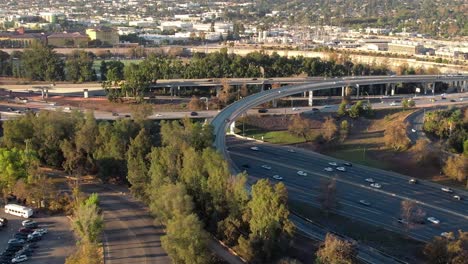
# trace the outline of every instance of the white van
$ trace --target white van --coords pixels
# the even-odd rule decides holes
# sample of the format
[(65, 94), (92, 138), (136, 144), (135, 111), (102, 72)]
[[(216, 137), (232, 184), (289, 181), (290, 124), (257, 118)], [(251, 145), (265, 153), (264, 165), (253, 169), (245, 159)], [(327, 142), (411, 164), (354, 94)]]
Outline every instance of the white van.
[(25, 218), (28, 218), (32, 216), (33, 214), (33, 209), (23, 206), (15, 204), (9, 204), (5, 205), (5, 213), (6, 213), (18, 216)]

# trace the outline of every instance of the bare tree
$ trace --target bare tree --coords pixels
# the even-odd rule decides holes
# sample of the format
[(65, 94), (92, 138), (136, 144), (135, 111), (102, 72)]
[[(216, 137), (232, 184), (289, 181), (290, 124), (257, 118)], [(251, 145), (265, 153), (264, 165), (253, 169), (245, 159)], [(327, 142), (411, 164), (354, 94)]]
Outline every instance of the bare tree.
[(407, 228), (412, 228), (416, 224), (423, 222), (426, 214), (423, 209), (419, 206), (418, 206), (416, 202), (409, 200), (403, 200), (401, 203), (401, 217), (407, 224), (406, 223)]
[(329, 212), (336, 207), (337, 203), (336, 198), (336, 179), (334, 178), (333, 178), (325, 180), (322, 184), (321, 189), (321, 193), (319, 197), (319, 201), (321, 204), (322, 210), (328, 215)]
[(291, 122), (288, 127), (288, 130), (291, 134), (303, 137), (305, 141), (308, 141), (311, 128), (311, 122), (307, 119), (298, 114), (292, 116), (292, 118)]
[(397, 151), (403, 150), (407, 148), (410, 142), (409, 138), (407, 136), (406, 131), (408, 126), (408, 122), (394, 122), (390, 124), (389, 124), (385, 130), (384, 135), (384, 141), (386, 145), (392, 148)]
[(189, 110), (193, 111), (203, 109), (203, 103), (200, 99), (200, 98), (196, 96), (192, 96), (192, 97), (188, 105)]
[(330, 117), (327, 117), (322, 125), (322, 134), (324, 139), (328, 142), (332, 141), (335, 137), (336, 134), (338, 130), (337, 126), (334, 119)]

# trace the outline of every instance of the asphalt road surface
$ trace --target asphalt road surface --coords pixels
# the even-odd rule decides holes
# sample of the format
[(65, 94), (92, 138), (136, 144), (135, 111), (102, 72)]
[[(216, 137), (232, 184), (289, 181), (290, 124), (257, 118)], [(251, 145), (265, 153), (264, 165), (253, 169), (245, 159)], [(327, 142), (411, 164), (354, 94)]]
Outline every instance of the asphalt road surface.
[(126, 264), (130, 263), (147, 264), (153, 264), (171, 263), (169, 258), (162, 247), (160, 238), (164, 233), (163, 227), (156, 224), (142, 204), (133, 200), (129, 194), (127, 189), (116, 186), (107, 186), (89, 184), (82, 187), (83, 191), (90, 193), (95, 192), (99, 194), (100, 200), (100, 205), (103, 211), (105, 224), (104, 237), (105, 264)]
[[(251, 182), (258, 178), (267, 178), (273, 181), (272, 175), (280, 175), (289, 191), (289, 199), (303, 202), (315, 207), (319, 207), (318, 197), (321, 192), (321, 187), (323, 180), (334, 176), (337, 180), (337, 198), (339, 205), (336, 210), (338, 214), (353, 218), (397, 232), (405, 233), (407, 226), (396, 221), (400, 217), (401, 201), (407, 199), (417, 202), (426, 214), (424, 224), (413, 224), (408, 233), (414, 238), (423, 241), (429, 241), (432, 237), (447, 231), (468, 230), (468, 192), (461, 190), (455, 190), (452, 194), (441, 191), (442, 186), (421, 180), (416, 184), (410, 184), (408, 177), (395, 173), (354, 164), (350, 167), (346, 167), (347, 172), (342, 172), (335, 169), (331, 172), (324, 171), (324, 167), (333, 167), (327, 163), (333, 161), (343, 165), (343, 161), (321, 155), (314, 152), (298, 149), (294, 153), (286, 151), (290, 148), (227, 137), (228, 153), (236, 166), (241, 170), (247, 170)], [(379, 189), (371, 187), (369, 182), (365, 182), (368, 177), (383, 186)], [(431, 224), (426, 218), (431, 216), (440, 220), (440, 224)], [(453, 198), (454, 193), (460, 195), (463, 199), (459, 201)], [(370, 202), (370, 206), (362, 205), (359, 200), (365, 200)], [(308, 176), (301, 176), (296, 173), (300, 170), (306, 172)], [(254, 151), (249, 148), (254, 145), (259, 147), (259, 151)], [(271, 169), (262, 168), (262, 165), (269, 165)]]

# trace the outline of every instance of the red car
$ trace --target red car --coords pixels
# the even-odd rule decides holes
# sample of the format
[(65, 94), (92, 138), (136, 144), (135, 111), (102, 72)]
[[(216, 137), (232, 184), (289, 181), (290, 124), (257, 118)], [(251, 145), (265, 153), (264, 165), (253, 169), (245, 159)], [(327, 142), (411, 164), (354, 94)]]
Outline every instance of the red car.
[(21, 233), (24, 233), (29, 234), (33, 232), (34, 230), (28, 228), (22, 227), (24, 228), (20, 228), (18, 231)]

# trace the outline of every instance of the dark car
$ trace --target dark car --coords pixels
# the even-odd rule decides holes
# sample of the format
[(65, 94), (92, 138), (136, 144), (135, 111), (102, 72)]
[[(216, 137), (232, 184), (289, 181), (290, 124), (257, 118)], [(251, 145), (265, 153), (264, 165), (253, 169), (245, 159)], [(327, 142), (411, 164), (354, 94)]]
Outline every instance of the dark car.
[(37, 228), (38, 226), (37, 222), (31, 222), (27, 223), (23, 226), (30, 229)]
[(344, 165), (347, 166), (352, 167), (352, 163), (348, 162), (345, 162)]
[(198, 113), (193, 111), (193, 112), (190, 113), (190, 116), (198, 116)]
[(258, 113), (267, 113), (268, 111), (268, 109), (261, 108), (263, 109), (258, 109)]
[(20, 228), (18, 231), (18, 232), (28, 234), (34, 232), (34, 231), (33, 229), (22, 227), (24, 228)]
[(451, 98), (450, 102), (456, 102), (456, 100), (452, 99)]

